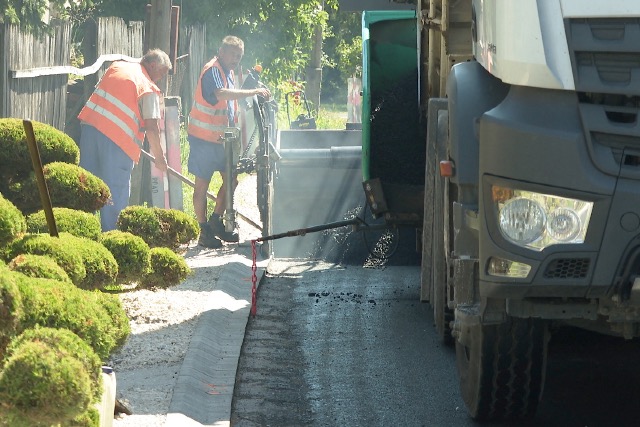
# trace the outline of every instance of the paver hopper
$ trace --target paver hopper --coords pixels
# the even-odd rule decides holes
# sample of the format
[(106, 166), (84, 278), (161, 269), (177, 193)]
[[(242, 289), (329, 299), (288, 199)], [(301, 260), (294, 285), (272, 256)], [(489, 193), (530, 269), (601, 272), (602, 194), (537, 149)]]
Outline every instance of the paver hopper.
[[(276, 234), (292, 230), (348, 219), (358, 214), (364, 203), (364, 195), (362, 191), (361, 152), (361, 130), (321, 130), (311, 129), (309, 130), (282, 130), (278, 132), (277, 150), (280, 157), (276, 164), (273, 182), (273, 195), (271, 209), (272, 218), (269, 234)], [(272, 249), (274, 257), (324, 257), (327, 251), (332, 250), (332, 237), (336, 236), (335, 232), (328, 231), (324, 233), (315, 233), (288, 239), (274, 240)]]

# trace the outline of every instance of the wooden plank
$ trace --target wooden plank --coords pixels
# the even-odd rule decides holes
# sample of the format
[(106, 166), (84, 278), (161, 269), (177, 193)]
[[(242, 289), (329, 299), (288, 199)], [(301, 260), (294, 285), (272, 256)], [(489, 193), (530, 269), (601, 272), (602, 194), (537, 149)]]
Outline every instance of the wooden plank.
[(118, 54), (106, 54), (99, 57), (95, 63), (88, 67), (83, 68), (79, 68), (72, 66), (63, 66), (43, 67), (21, 70), (10, 70), (10, 76), (15, 79), (39, 77), (44, 76), (66, 74), (71, 74), (85, 76), (92, 74), (99, 70), (102, 65), (108, 61), (114, 61), (121, 60), (131, 62), (140, 62), (140, 58), (134, 58), (126, 55)]
[[(182, 172), (180, 137), (180, 97), (166, 97), (165, 119), (166, 149), (167, 165), (180, 173)], [(179, 210), (183, 210), (183, 202), (182, 181), (175, 175), (169, 174), (168, 179), (170, 208)]]

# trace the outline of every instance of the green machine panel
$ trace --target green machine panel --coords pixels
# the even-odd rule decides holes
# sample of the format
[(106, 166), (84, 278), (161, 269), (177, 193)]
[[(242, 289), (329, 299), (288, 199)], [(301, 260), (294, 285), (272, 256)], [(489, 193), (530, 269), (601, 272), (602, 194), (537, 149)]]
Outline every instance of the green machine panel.
[(374, 186), (374, 192), (381, 197), (376, 207), (385, 206), (379, 214), (389, 211), (403, 213), (408, 211), (416, 213), (422, 209), (421, 195), (424, 183), (425, 140), (423, 128), (427, 127), (421, 123), (419, 101), (419, 57), (416, 10), (396, 11), (364, 11), (362, 17), (363, 51), (362, 165), (363, 178), (366, 192), (368, 187)]

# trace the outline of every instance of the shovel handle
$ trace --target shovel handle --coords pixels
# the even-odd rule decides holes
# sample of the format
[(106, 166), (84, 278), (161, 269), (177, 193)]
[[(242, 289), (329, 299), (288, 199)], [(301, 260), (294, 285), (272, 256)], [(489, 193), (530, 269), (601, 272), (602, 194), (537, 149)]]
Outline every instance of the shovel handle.
[[(195, 183), (187, 177), (182, 174), (176, 170), (168, 166), (167, 167), (167, 171), (179, 179), (193, 188), (195, 188)], [(155, 163), (155, 158), (149, 153), (144, 150), (141, 150), (141, 154), (142, 154), (150, 160)], [(206, 196), (213, 201), (217, 201), (216, 197), (212, 193), (207, 190)]]

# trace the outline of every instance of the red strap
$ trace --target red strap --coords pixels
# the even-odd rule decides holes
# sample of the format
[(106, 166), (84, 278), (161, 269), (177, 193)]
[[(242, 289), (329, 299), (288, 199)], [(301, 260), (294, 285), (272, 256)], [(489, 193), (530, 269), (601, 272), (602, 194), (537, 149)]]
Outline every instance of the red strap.
[(251, 240), (252, 252), (252, 282), (252, 294), (251, 311), (251, 315), (255, 318), (257, 311), (257, 304), (256, 291), (257, 277), (256, 273), (257, 269), (256, 256), (257, 258), (256, 244), (256, 240)]

